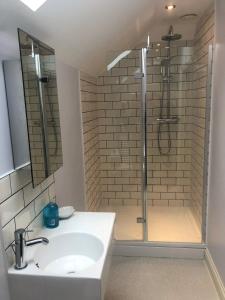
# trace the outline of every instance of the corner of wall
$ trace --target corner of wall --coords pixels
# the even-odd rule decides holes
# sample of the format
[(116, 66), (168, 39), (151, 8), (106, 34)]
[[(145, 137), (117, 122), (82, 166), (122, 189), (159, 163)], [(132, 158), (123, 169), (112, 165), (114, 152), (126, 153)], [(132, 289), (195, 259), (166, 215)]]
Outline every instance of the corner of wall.
[(80, 103), (80, 95), (79, 82), (80, 74), (78, 70), (71, 66), (65, 64), (57, 59), (56, 63), (57, 71), (57, 78), (60, 113), (60, 119), (62, 135), (63, 161), (63, 166), (61, 170), (56, 173), (56, 192), (57, 200), (60, 205), (73, 205), (78, 210), (85, 210), (85, 204), (84, 199), (85, 195), (84, 168), (82, 141)]

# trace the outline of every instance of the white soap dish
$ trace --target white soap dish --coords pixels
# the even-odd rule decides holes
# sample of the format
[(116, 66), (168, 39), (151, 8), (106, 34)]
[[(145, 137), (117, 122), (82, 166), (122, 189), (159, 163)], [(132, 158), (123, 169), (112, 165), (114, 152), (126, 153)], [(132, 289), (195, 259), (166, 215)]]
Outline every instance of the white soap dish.
[(60, 207), (59, 210), (59, 218), (62, 219), (66, 219), (70, 218), (73, 214), (75, 210), (73, 206), (67, 206), (63, 207)]

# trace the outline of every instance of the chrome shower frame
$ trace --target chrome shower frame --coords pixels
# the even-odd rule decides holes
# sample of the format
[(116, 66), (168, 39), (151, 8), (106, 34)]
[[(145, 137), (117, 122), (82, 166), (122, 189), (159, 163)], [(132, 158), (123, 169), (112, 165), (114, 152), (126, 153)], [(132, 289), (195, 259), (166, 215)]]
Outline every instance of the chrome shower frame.
[(147, 188), (148, 184), (147, 179), (148, 181), (147, 170), (147, 109), (146, 111), (147, 106), (146, 102), (147, 92), (147, 54), (149, 50), (149, 48), (142, 48), (141, 51), (141, 70), (142, 74), (141, 79), (141, 88), (142, 86), (141, 93), (141, 137), (142, 147), (141, 145), (142, 151), (142, 218), (138, 218), (138, 222), (143, 223), (143, 238), (146, 242), (148, 239), (148, 224), (147, 205), (148, 207), (147, 200)]
[[(148, 209), (147, 196), (148, 178), (147, 171), (148, 173), (147, 164), (147, 151), (148, 147), (147, 142), (147, 81), (147, 53), (152, 50), (149, 48), (143, 48), (140, 50), (141, 60), (141, 73), (139, 77), (141, 80), (141, 138), (142, 160), (142, 217), (136, 219), (138, 222), (143, 224), (143, 239), (138, 242), (136, 241), (117, 241), (116, 243), (122, 252), (129, 246), (135, 247), (140, 245), (159, 248), (163, 247), (166, 249), (177, 249), (178, 253), (184, 251), (181, 249), (189, 249), (190, 252), (199, 250), (199, 253), (206, 248), (207, 236), (206, 237), (207, 215), (207, 198), (208, 194), (207, 190), (208, 186), (208, 167), (209, 147), (210, 125), (211, 99), (211, 81), (212, 77), (213, 55), (213, 45), (209, 45), (208, 63), (207, 86), (206, 108), (205, 135), (204, 160), (203, 193), (202, 216), (202, 220), (201, 229), (202, 239), (201, 243), (192, 243), (160, 242), (162, 243), (148, 241)], [(134, 255), (134, 250), (130, 250)], [(144, 249), (148, 252), (147, 248)]]

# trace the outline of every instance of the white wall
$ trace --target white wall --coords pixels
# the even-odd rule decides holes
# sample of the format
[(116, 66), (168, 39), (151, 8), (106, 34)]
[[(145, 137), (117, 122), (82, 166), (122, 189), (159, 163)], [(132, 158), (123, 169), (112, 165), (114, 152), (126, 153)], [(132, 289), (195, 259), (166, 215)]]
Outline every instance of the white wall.
[[(208, 7), (213, 0), (195, 0), (177, 1), (177, 5), (176, 10), (169, 12), (164, 9), (165, 3), (171, 1), (159, 0), (70, 0), (63, 1), (59, 0), (46, 1), (42, 7), (35, 13), (28, 9), (21, 1), (9, 0), (0, 0), (0, 19), (4, 25), (4, 29), (10, 26), (12, 29), (12, 23), (28, 32), (37, 38), (57, 49), (58, 55), (65, 62), (95, 76), (105, 70), (106, 64), (106, 58), (111, 51), (121, 51), (133, 48), (141, 41), (145, 41), (149, 32), (151, 40), (157, 39), (168, 31), (169, 26), (171, 23), (175, 26), (175, 30), (183, 35), (184, 39), (188, 39), (193, 36), (195, 20), (191, 20), (188, 24), (180, 20), (179, 16), (189, 13), (194, 12), (199, 15)], [(0, 52), (4, 52), (5, 49), (0, 48)]]
[(79, 71), (70, 66), (66, 65), (57, 59), (57, 77), (58, 91), (60, 115), (61, 134), (62, 138), (63, 162), (63, 167), (59, 170), (57, 172), (55, 177), (57, 202), (62, 205), (73, 205), (78, 210), (84, 210), (84, 181), (83, 158), (81, 122), (80, 104)]
[(216, 0), (216, 44), (214, 60), (212, 108), (211, 137), (210, 171), (209, 174), (209, 197), (208, 220), (208, 244), (209, 250), (225, 285), (225, 36), (224, 32), (225, 24), (225, 0)]
[(0, 229), (0, 300), (9, 300), (9, 293), (7, 281), (6, 269), (4, 256), (3, 252), (4, 250), (2, 245), (3, 245), (2, 239), (2, 235), (1, 228)]
[(3, 71), (2, 61), (0, 59), (0, 177), (13, 170), (14, 168), (13, 164), (12, 151), (10, 133), (9, 122), (7, 104), (5, 88), (4, 76)]
[(21, 63), (19, 59), (14, 60), (6, 60), (3, 64), (6, 90), (9, 118), (11, 137), (13, 155), (14, 165), (15, 168), (19, 168), (30, 162), (29, 146), (28, 137), (26, 116), (24, 99), (23, 82), (21, 66)]

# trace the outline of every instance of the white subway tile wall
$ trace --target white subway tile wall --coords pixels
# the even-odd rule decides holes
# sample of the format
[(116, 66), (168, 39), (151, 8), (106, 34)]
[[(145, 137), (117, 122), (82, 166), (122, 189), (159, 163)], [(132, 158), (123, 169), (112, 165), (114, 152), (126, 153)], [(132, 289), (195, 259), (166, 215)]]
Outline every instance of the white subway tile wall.
[(53, 175), (48, 178), (40, 185), (33, 189), (31, 179), (31, 174), (30, 165), (16, 171), (5, 177), (0, 179), (0, 224), (2, 227), (3, 233), (4, 245), (10, 265), (13, 261), (14, 257), (11, 246), (14, 241), (14, 230), (20, 228), (27, 228), (35, 230), (30, 236), (36, 236), (42, 227), (42, 215), (41, 213), (45, 205), (50, 201), (55, 201), (54, 177)]
[(10, 179), (9, 175), (5, 177), (0, 180), (0, 192), (1, 190), (0, 197), (0, 203), (5, 200), (5, 199), (11, 195), (11, 190)]
[[(172, 58), (170, 62), (171, 66), (170, 103), (170, 108), (171, 116), (178, 117), (178, 122), (174, 124), (170, 124), (168, 129), (168, 124), (162, 125), (159, 134), (159, 124), (156, 119), (160, 117), (160, 107), (162, 106), (163, 92), (164, 94), (164, 107), (162, 112), (164, 119), (167, 115), (167, 108), (166, 104), (167, 98), (167, 86), (163, 81), (161, 70), (161, 63), (167, 56), (167, 43), (161, 42), (160, 48), (157, 46), (158, 42), (154, 43), (152, 51), (149, 52), (147, 59), (148, 67), (147, 72), (148, 76), (147, 99), (148, 144), (148, 196), (149, 204), (155, 206), (187, 206), (191, 205), (191, 149), (192, 145), (191, 140), (191, 99), (187, 98), (187, 93), (190, 87), (191, 68), (192, 58), (192, 41), (187, 41), (179, 40), (171, 43), (170, 48)], [(171, 138), (171, 148), (169, 152), (169, 134)], [(161, 148), (162, 154), (160, 154), (159, 147), (159, 141)]]
[(98, 207), (101, 200), (100, 188), (100, 167), (99, 146), (98, 129), (99, 131), (98, 120), (98, 116), (101, 111), (99, 111), (98, 106), (97, 83), (96, 79), (82, 72), (80, 74), (80, 91), (82, 112), (83, 132), (84, 154), (84, 162), (85, 176), (86, 190), (85, 205), (87, 210), (96, 210)]
[[(204, 195), (203, 176), (204, 178), (204, 163), (207, 164), (205, 154), (205, 150), (209, 151), (205, 146), (205, 141), (209, 133), (207, 131), (206, 116), (209, 112), (209, 104), (207, 98), (207, 88), (208, 74), (209, 45), (214, 45), (214, 10), (211, 9), (202, 17), (198, 24), (194, 42), (193, 64), (192, 93), (193, 102), (192, 111), (192, 151), (191, 155), (192, 159), (192, 205), (195, 218), (199, 226), (202, 222), (202, 215)], [(210, 86), (211, 82), (209, 82)]]
[[(207, 164), (204, 155), (205, 144), (206, 100), (206, 83), (208, 72), (208, 45), (213, 42), (213, 32), (214, 16), (212, 10), (200, 21), (193, 41), (177, 41), (171, 43), (171, 72), (172, 76), (171, 89), (171, 116), (178, 116), (178, 124), (170, 124), (171, 138), (171, 150), (169, 155), (160, 155), (158, 147), (158, 124), (156, 120), (160, 113), (160, 100), (162, 96), (162, 87), (161, 62), (166, 56), (166, 44), (160, 41), (161, 47), (156, 51), (157, 42), (153, 44), (153, 48), (149, 53), (147, 59), (147, 72), (148, 76), (147, 93), (148, 169), (148, 204), (155, 206), (192, 206), (198, 224), (201, 225), (202, 212), (204, 169)], [(83, 117), (84, 150), (86, 175), (87, 202), (88, 209), (96, 209), (99, 205), (139, 205), (141, 201), (141, 142), (140, 121), (141, 105), (140, 101), (141, 83), (134, 75), (140, 71), (140, 52), (137, 48), (110, 70), (97, 78), (97, 88), (96, 90), (96, 79), (82, 73), (81, 80), (81, 98)], [(161, 134), (161, 145), (165, 152), (168, 146), (168, 129), (164, 127)]]
[(141, 132), (140, 123), (141, 103), (140, 99), (141, 83), (140, 79), (135, 79), (134, 74), (140, 72), (140, 63), (139, 50), (133, 50), (127, 57), (118, 62), (116, 66), (98, 78), (98, 99), (99, 97), (98, 107), (100, 112), (99, 117), (99, 144), (100, 166), (100, 178), (102, 205), (137, 205), (141, 200)]
[[(98, 102), (101, 113), (99, 120), (100, 131), (99, 136), (99, 151), (100, 159), (102, 200), (104, 204), (115, 205), (139, 205), (141, 200), (141, 141), (140, 122), (141, 104), (140, 100), (141, 82), (133, 76), (140, 71), (140, 49), (132, 51), (127, 57), (123, 59), (110, 71), (98, 78), (98, 92), (102, 102)], [(171, 114), (179, 117), (179, 123), (170, 125), (172, 146), (170, 155), (160, 155), (158, 147), (158, 125), (156, 120), (159, 116), (160, 106), (160, 101), (162, 94), (161, 60), (166, 57), (165, 43), (161, 43), (161, 47), (156, 53), (157, 41), (147, 56), (147, 110), (148, 158), (148, 204), (156, 206), (184, 206), (191, 205), (191, 149), (192, 145), (191, 126), (191, 100), (186, 95), (190, 85), (192, 54), (192, 41), (179, 41), (172, 44), (171, 53), (174, 57), (170, 64), (173, 78), (171, 85)], [(161, 136), (161, 147), (167, 151), (168, 141), (167, 128), (163, 128)]]

